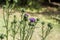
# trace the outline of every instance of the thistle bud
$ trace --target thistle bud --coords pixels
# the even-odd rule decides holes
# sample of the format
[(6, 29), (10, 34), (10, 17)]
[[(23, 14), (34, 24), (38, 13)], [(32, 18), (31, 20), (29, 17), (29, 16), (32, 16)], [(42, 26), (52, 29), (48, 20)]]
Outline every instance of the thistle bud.
[(14, 15), (14, 19), (13, 23), (17, 23), (16, 19), (16, 15)]
[(26, 14), (24, 16), (24, 20), (27, 21), (28, 20), (28, 16), (30, 15)]
[(20, 24), (23, 24), (23, 20), (22, 21), (21, 19)]
[(43, 22), (40, 24), (44, 25), (46, 23)]
[(24, 13), (26, 11), (23, 9), (20, 11)]
[(38, 17), (37, 20), (38, 21), (39, 21)]
[(48, 26), (51, 30), (52, 28), (52, 27), (51, 23), (48, 23)]

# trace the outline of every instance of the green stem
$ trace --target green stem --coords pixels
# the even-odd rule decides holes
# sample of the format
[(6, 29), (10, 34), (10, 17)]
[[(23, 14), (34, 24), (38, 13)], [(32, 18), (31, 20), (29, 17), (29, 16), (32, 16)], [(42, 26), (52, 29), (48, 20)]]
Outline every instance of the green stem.
[(49, 28), (48, 28), (45, 34), (44, 40), (45, 39), (47, 39), (45, 38), (49, 35), (50, 31)]
[(29, 31), (30, 33), (30, 25), (28, 29), (27, 28), (27, 33), (26, 34), (28, 35), (25, 36), (25, 40), (28, 40), (30, 35)]
[(44, 38), (44, 29), (43, 31), (44, 26), (42, 24), (42, 40), (46, 40)]
[(20, 23), (20, 40), (23, 40), (21, 39), (22, 37), (22, 32), (21, 34), (22, 30), (21, 25)]
[(15, 40), (15, 23), (14, 25), (14, 29), (13, 36), (13, 40)]
[[(3, 7), (3, 17), (4, 23), (6, 22), (5, 18), (4, 9)], [(5, 25), (6, 25), (7, 24), (5, 24)]]
[[(23, 30), (25, 30), (24, 27), (22, 31), (22, 29), (21, 25), (23, 25), (21, 23), (19, 24), (20, 28), (20, 40), (24, 40), (23, 39), (22, 35), (23, 36), (22, 34)], [(23, 21), (23, 12), (21, 15), (21, 21)], [(24, 23), (24, 25), (25, 25), (25, 24)]]
[(9, 7), (7, 11), (7, 15), (6, 24), (7, 22), (6, 27), (7, 39), (8, 40), (8, 28), (9, 16)]
[(15, 40), (15, 34), (13, 37), (13, 40)]
[(22, 40), (24, 40), (25, 34), (25, 33), (26, 21), (24, 21), (23, 33), (23, 35)]
[(34, 29), (36, 29), (32, 26), (30, 29), (31, 33), (29, 40), (31, 40), (31, 39), (33, 35)]
[(31, 40), (31, 39), (33, 35), (34, 28), (31, 28), (34, 26), (30, 27), (29, 25), (27, 36), (26, 34), (25, 40)]
[(29, 34), (27, 34), (25, 38), (25, 40), (28, 40), (29, 36)]
[[(4, 9), (3, 9), (3, 19), (4, 19), (5, 25), (6, 26), (6, 34), (7, 34), (6, 40), (8, 40), (8, 20), (9, 20), (9, 15), (8, 14), (9, 14), (9, 9), (8, 9), (8, 1), (6, 0), (6, 7), (7, 7), (7, 9), (6, 9), (6, 16), (5, 16), (5, 14), (4, 14)], [(7, 18), (5, 19), (5, 17)], [(7, 16), (7, 17), (6, 16)]]
[(6, 0), (6, 8), (7, 6), (6, 13), (6, 17), (7, 15), (6, 20), (6, 33), (7, 35), (6, 40), (8, 40), (8, 28), (9, 16), (9, 5), (8, 0)]
[[(20, 40), (23, 40), (21, 39), (22, 37), (21, 33), (22, 31), (21, 23), (19, 24), (20, 28)], [(23, 12), (21, 15), (21, 22), (23, 17)]]
[(13, 35), (13, 40), (15, 40), (15, 36), (17, 32), (16, 31), (16, 17), (14, 17), (14, 26), (13, 30), (14, 28)]

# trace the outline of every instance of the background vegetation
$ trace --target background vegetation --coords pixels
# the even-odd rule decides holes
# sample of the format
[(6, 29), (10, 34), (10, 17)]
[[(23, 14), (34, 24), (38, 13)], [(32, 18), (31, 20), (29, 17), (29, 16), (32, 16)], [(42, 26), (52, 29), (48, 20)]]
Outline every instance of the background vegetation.
[[(16, 30), (15, 27), (17, 27), (18, 28), (18, 25), (19, 25), (19, 27), (21, 27), (22, 28), (18, 23), (20, 23), (20, 20), (21, 20), (21, 14), (23, 14), (23, 12), (24, 12), (24, 15), (26, 13), (29, 14), (29, 19), (30, 17), (38, 18), (39, 19), (39, 22), (37, 23), (36, 28), (34, 29), (34, 33), (31, 40), (40, 40), (41, 39), (41, 36), (40, 36), (41, 32), (42, 32), (42, 34), (44, 33), (40, 30), (44, 28), (41, 28), (43, 26), (43, 27), (48, 27), (49, 26), (49, 29), (50, 29), (50, 25), (47, 26), (48, 23), (51, 23), (52, 24), (53, 29), (51, 28), (52, 30), (51, 30), (51, 33), (47, 36), (46, 40), (60, 40), (60, 6), (54, 5), (53, 4), (49, 4), (48, 0), (8, 0), (8, 3), (6, 3), (6, 0), (0, 0), (0, 3), (1, 5), (0, 5), (0, 33), (1, 35), (0, 35), (0, 39), (5, 40), (5, 37), (6, 37), (6, 40), (10, 40), (11, 39), (11, 40), (15, 40), (16, 39), (16, 40), (21, 40), (19, 39), (19, 35), (20, 35), (19, 31), (17, 32), (17, 35), (15, 35)], [(26, 26), (25, 24), (26, 22), (25, 22), (25, 19), (23, 18), (24, 19), (24, 22), (22, 23), (23, 24), (23, 28), (24, 28), (24, 26)], [(13, 27), (9, 25), (12, 25), (12, 24), (15, 25)], [(24, 35), (24, 32), (22, 31), (21, 35), (23, 33), (23, 35)], [(21, 37), (23, 40), (25, 39), (23, 39), (24, 38), (24, 36), (23, 37)], [(25, 10), (25, 12), (22, 9), (24, 9)], [(3, 13), (4, 13), (4, 17), (3, 17)], [(44, 40), (44, 38), (42, 37), (43, 39), (42, 40)], [(7, 22), (4, 22), (4, 20)], [(3, 35), (3, 34), (6, 34), (6, 35)], [(27, 30), (28, 28), (26, 28)], [(25, 30), (25, 29), (22, 29)], [(50, 31), (50, 30), (47, 30)], [(49, 32), (46, 35), (48, 34)], [(44, 35), (41, 35), (44, 36)], [(16, 23), (16, 22), (18, 22)], [(8, 29), (6, 30), (6, 29)], [(12, 30), (12, 29), (14, 29)], [(13, 34), (11, 35), (11, 34)], [(8, 35), (6, 36), (6, 35)], [(12, 36), (12, 35), (14, 35)], [(15, 38), (15, 37), (17, 37)], [(23, 17), (24, 17), (24, 16)], [(5, 19), (4, 18), (5, 18)], [(4, 20), (3, 20), (4, 19)], [(7, 20), (7, 21), (6, 20)], [(25, 22), (25, 23), (24, 22)], [(28, 23), (28, 22), (27, 22)], [(6, 25), (5, 25), (6, 24)], [(18, 25), (17, 25), (18, 24)], [(27, 26), (28, 27), (28, 26)], [(31, 31), (31, 30), (30, 30)], [(33, 31), (33, 30), (32, 30)], [(45, 30), (44, 30), (45, 31)], [(28, 34), (28, 33), (27, 33)], [(9, 37), (8, 36), (9, 36)], [(13, 38), (13, 39), (12, 39)]]

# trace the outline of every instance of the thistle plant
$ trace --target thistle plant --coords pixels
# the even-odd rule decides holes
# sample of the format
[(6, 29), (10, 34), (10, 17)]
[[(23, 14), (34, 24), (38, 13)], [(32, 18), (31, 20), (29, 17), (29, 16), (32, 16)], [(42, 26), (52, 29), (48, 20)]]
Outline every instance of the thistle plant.
[[(9, 17), (9, 5), (8, 0), (6, 0), (6, 4), (3, 8), (3, 17), (6, 29), (6, 40), (8, 40), (8, 29)], [(6, 8), (6, 14), (4, 13), (5, 11)]]
[[(46, 29), (44, 25), (45, 25), (45, 22), (40, 23), (42, 24), (42, 29), (41, 27), (42, 31), (42, 37), (41, 35), (42, 39), (40, 40), (45, 40), (47, 36), (48, 36), (52, 29), (53, 28), (51, 23), (48, 23)], [(45, 28), (45, 29), (44, 30), (44, 28)]]
[[(6, 40), (8, 40), (8, 36), (9, 30), (9, 24), (8, 26), (9, 22), (9, 18), (10, 14), (9, 9), (10, 6), (9, 1), (11, 0), (6, 0), (6, 5), (3, 6), (3, 17), (5, 25), (6, 31)], [(14, 2), (12, 6), (12, 9), (14, 7), (16, 2), (18, 1), (14, 0)]]
[(20, 24), (20, 40), (31, 40), (35, 27), (35, 26), (37, 22), (35, 18), (28, 18), (29, 16), (29, 14), (23, 13), (26, 11), (22, 10), (22, 12)]
[(16, 36), (18, 30), (17, 27), (16, 15), (14, 15), (14, 19), (12, 23), (11, 21), (11, 28), (12, 34), (10, 35), (14, 38), (12, 39), (15, 40), (15, 36)]

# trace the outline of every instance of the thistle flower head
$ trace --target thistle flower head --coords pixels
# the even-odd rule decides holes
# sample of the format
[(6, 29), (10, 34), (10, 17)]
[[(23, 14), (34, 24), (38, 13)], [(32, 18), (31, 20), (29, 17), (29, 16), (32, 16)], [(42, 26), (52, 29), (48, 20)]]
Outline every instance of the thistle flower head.
[(22, 8), (21, 12), (25, 12), (26, 11)]
[(37, 21), (39, 21), (39, 18), (37, 18)]
[(43, 22), (40, 24), (44, 25), (46, 23)]
[(30, 18), (30, 20), (29, 18), (30, 22), (35, 22), (35, 18)]
[(28, 14), (24, 14), (24, 20), (27, 21), (28, 19), (29, 14), (28, 16)]
[(48, 23), (48, 26), (51, 27), (51, 23)]
[(51, 23), (48, 23), (48, 26), (51, 30), (52, 28), (52, 27)]
[(28, 17), (30, 15), (28, 14), (24, 14), (24, 17)]

